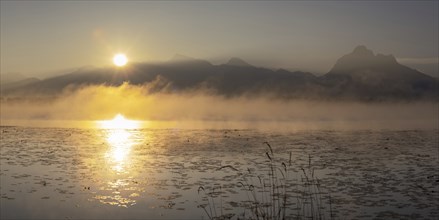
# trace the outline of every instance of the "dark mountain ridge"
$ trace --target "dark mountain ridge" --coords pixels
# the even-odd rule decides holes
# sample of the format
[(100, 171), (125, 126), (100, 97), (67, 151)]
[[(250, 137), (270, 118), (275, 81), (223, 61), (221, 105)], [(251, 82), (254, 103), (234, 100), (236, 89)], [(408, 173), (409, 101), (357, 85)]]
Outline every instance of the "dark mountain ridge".
[(135, 85), (146, 85), (153, 92), (207, 91), (214, 94), (229, 97), (244, 95), (255, 96), (267, 94), (284, 99), (326, 99), (375, 101), (386, 100), (418, 100), (422, 99), (437, 100), (438, 94), (438, 80), (420, 72), (399, 64), (392, 55), (375, 54), (363, 46), (358, 46), (353, 52), (341, 57), (327, 74), (319, 77), (307, 72), (296, 71), (292, 72), (282, 69), (275, 70), (253, 66), (238, 58), (231, 58), (226, 64), (214, 65), (204, 60), (195, 59), (181, 55), (176, 55), (169, 61), (157, 63), (132, 63), (122, 68), (106, 68), (80, 69), (71, 73), (11, 88), (2, 89), (2, 96), (17, 95), (23, 96), (36, 95), (56, 95), (66, 89), (73, 89), (89, 85), (97, 85), (118, 86), (126, 82)]

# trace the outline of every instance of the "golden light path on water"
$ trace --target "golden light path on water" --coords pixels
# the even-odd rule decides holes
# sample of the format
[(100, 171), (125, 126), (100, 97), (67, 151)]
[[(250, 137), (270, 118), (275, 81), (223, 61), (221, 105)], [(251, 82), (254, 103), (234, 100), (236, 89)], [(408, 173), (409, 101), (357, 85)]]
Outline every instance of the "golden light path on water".
[(127, 157), (129, 154), (134, 143), (133, 142), (130, 138), (131, 137), (131, 133), (129, 131), (119, 129), (115, 130), (109, 131), (106, 141), (110, 144), (111, 148), (111, 150), (107, 153), (106, 158), (111, 158), (113, 165), (114, 163), (113, 170), (114, 170), (118, 172), (124, 172), (125, 170), (124, 165), (129, 161), (126, 161)]
[(111, 163), (114, 164), (113, 169), (118, 172), (124, 172), (124, 165), (128, 162), (127, 157), (130, 152), (134, 142), (132, 138), (132, 133), (131, 129), (136, 129), (140, 127), (140, 122), (126, 119), (123, 115), (117, 114), (113, 120), (98, 121), (100, 128), (108, 130), (106, 140), (111, 147), (109, 153), (108, 151), (106, 157), (112, 160)]
[(108, 150), (105, 151), (103, 157), (109, 167), (108, 175), (103, 175), (104, 180), (106, 176), (112, 176), (107, 182), (107, 186), (103, 188), (108, 192), (101, 195), (97, 194), (94, 198), (103, 203), (113, 205), (125, 207), (136, 204), (136, 202), (132, 196), (124, 196), (119, 192), (130, 185), (126, 180), (127, 175), (131, 175), (131, 171), (130, 168), (133, 167), (131, 163), (130, 156), (132, 149), (138, 141), (134, 138), (135, 134), (134, 133), (136, 129), (140, 128), (140, 121), (126, 119), (123, 115), (118, 114), (111, 120), (97, 121), (97, 127), (103, 131), (105, 140), (108, 145)]

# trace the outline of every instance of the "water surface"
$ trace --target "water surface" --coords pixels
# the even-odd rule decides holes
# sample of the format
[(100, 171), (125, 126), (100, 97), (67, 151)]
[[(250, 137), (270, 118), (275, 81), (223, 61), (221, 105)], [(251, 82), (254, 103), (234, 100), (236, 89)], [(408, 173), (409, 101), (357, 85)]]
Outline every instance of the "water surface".
[[(133, 219), (205, 219), (209, 217), (201, 207), (207, 208), (209, 214), (216, 216), (230, 214), (234, 219), (243, 214), (250, 215), (248, 190), (239, 183), (245, 181), (258, 187), (258, 177), (269, 178), (269, 160), (265, 153), (270, 151), (265, 141), (271, 145), (277, 162), (289, 162), (291, 153), (287, 191), (289, 198), (286, 218), (296, 218), (298, 211), (294, 189), (303, 177), (301, 169), (310, 165), (321, 182), (322, 192), (323, 214), (329, 216), (327, 196), (331, 196), (331, 212), (336, 219), (369, 218), (397, 219), (406, 218), (434, 219), (439, 217), (437, 207), (439, 203), (438, 188), (438, 129), (397, 130), (336, 130), (276, 131), (245, 129), (113, 129), (1, 127), (1, 172), (1, 218), (88, 219), (92, 218)], [(215, 189), (219, 196), (209, 197)]]

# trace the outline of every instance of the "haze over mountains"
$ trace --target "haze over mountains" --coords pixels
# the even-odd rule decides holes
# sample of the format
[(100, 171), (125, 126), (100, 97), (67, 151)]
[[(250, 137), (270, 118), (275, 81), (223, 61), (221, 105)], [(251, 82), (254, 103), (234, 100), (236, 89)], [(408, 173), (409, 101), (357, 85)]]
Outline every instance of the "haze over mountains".
[(97, 85), (118, 86), (126, 82), (135, 85), (144, 85), (152, 92), (182, 92), (201, 91), (206, 93), (230, 97), (245, 95), (250, 96), (266, 95), (284, 99), (316, 99), (373, 101), (392, 100), (438, 100), (438, 80), (432, 77), (398, 63), (392, 55), (375, 54), (364, 46), (358, 46), (350, 53), (339, 58), (333, 67), (328, 73), (318, 77), (308, 72), (296, 71), (292, 72), (283, 69), (273, 70), (266, 68), (254, 66), (238, 58), (231, 58), (227, 63), (219, 65), (213, 65), (207, 61), (192, 58), (181, 55), (176, 55), (169, 61), (158, 63), (132, 63), (122, 68), (85, 68), (63, 75), (41, 80), (27, 78), (1, 84), (2, 97), (13, 96), (27, 96), (44, 95), (55, 96), (66, 89), (73, 90), (89, 85)]

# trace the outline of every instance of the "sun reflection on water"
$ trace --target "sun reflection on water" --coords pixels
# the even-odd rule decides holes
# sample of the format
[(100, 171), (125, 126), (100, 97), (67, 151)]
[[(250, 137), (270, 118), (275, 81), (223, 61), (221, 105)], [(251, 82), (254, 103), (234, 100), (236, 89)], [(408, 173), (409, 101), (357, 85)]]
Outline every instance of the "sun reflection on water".
[(130, 153), (132, 146), (135, 144), (132, 137), (132, 130), (130, 129), (135, 129), (139, 127), (139, 122), (137, 121), (125, 119), (124, 115), (118, 114), (115, 118), (111, 120), (99, 121), (99, 124), (102, 129), (107, 129), (106, 139), (110, 147), (110, 149), (106, 155), (108, 162), (113, 165), (113, 170), (119, 172), (125, 172), (125, 166), (129, 161), (128, 157)]
[[(139, 143), (139, 139), (136, 136), (137, 128), (139, 128), (140, 122), (132, 120), (125, 119), (123, 115), (119, 114), (112, 120), (100, 121), (96, 122), (103, 133), (108, 147), (100, 157), (103, 157), (108, 171), (102, 174), (101, 181), (106, 180), (107, 184), (101, 188), (100, 192), (93, 197), (101, 203), (125, 207), (136, 204), (133, 194), (139, 192), (135, 186), (132, 186), (132, 180), (135, 170), (135, 166), (132, 153), (134, 146)], [(129, 195), (125, 195), (125, 191), (130, 193)]]
[(132, 139), (132, 134), (128, 131), (124, 129), (115, 129), (117, 130), (112, 130), (107, 133), (107, 141), (110, 146), (110, 150), (106, 153), (106, 157), (109, 163), (113, 165), (112, 167), (114, 171), (121, 172), (125, 172), (125, 166), (130, 162), (128, 157), (131, 151), (132, 146), (134, 145), (134, 141)]

